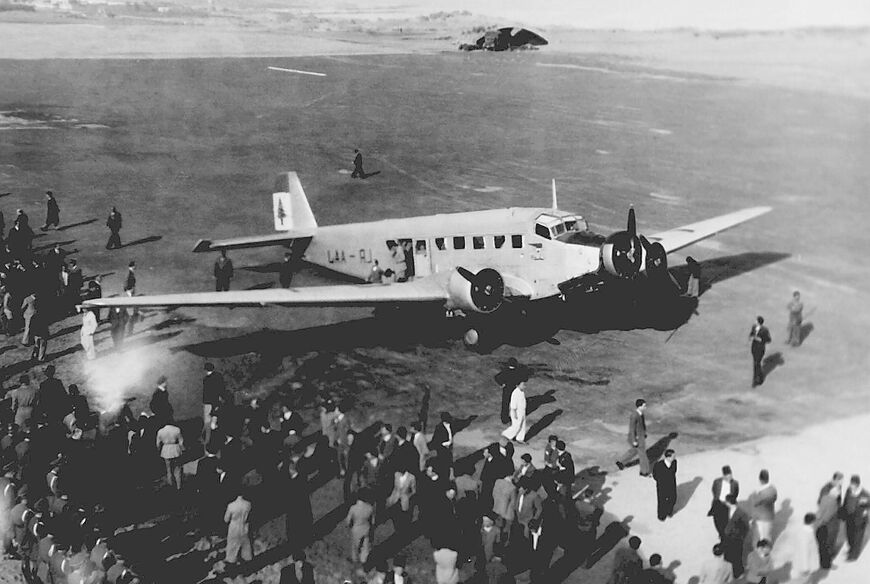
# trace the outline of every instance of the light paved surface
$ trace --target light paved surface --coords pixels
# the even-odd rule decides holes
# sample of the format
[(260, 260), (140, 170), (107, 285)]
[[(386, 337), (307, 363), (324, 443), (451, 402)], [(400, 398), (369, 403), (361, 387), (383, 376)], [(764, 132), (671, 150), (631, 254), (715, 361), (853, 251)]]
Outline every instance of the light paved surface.
[[(605, 510), (621, 518), (632, 515), (631, 532), (642, 538), (644, 554), (661, 553), (665, 566), (676, 560), (681, 563), (675, 570), (678, 583), (686, 583), (696, 576), (717, 539), (711, 518), (706, 515), (710, 505), (712, 481), (719, 475), (723, 464), (729, 464), (740, 483), (742, 501), (756, 488), (758, 471), (766, 467), (779, 493), (777, 504), (776, 539), (773, 554), (777, 568), (791, 561), (794, 534), (806, 512), (814, 512), (819, 489), (837, 469), (846, 475), (859, 474), (870, 484), (870, 459), (867, 455), (867, 446), (870, 442), (870, 414), (811, 427), (794, 435), (769, 437), (718, 450), (679, 457), (679, 438), (672, 443), (679, 459), (678, 480), (680, 495), (676, 508), (686, 505), (664, 524), (656, 520), (655, 481), (638, 476), (637, 466), (609, 474), (605, 486), (613, 489)], [(865, 553), (854, 563), (845, 562), (845, 544), (833, 570), (824, 578), (825, 584), (859, 584), (870, 582), (870, 553)], [(689, 484), (697, 485), (692, 493)], [(846, 537), (843, 529), (840, 540)]]

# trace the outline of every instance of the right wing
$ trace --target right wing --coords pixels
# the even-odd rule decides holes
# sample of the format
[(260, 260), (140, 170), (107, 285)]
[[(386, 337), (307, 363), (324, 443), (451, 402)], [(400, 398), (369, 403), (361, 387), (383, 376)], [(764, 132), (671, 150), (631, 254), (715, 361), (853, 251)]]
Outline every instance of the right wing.
[(185, 293), (144, 296), (101, 298), (84, 301), (83, 306), (94, 308), (105, 307), (171, 307), (194, 306), (261, 307), (270, 305), (290, 307), (295, 306), (374, 306), (380, 304), (422, 303), (431, 302), (446, 302), (449, 296), (444, 282), (431, 276), (407, 282), (386, 284), (366, 284), (323, 286), (218, 292)]

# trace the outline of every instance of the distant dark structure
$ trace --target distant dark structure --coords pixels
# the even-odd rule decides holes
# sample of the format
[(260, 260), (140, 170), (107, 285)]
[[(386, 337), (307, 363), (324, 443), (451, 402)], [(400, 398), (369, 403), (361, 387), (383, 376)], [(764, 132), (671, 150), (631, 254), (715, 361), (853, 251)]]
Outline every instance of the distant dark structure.
[(464, 44), (460, 45), (460, 50), (470, 51), (477, 50), (501, 51), (510, 50), (518, 50), (531, 49), (535, 47), (547, 45), (548, 41), (539, 35), (527, 29), (521, 28), (504, 27), (497, 30), (488, 31), (473, 44)]

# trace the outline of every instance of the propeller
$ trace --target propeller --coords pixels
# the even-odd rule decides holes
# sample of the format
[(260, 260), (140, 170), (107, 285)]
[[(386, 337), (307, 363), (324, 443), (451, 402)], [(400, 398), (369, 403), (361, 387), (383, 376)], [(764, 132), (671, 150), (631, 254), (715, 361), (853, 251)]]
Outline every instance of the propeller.
[(481, 269), (476, 275), (464, 267), (458, 266), (456, 271), (471, 284), (471, 288), (470, 292), (473, 303), (483, 312), (489, 312), (496, 309), (501, 304), (504, 299), (504, 282), (499, 272), (491, 268), (487, 268)]
[(632, 205), (629, 210), (628, 214), (627, 229), (628, 234), (633, 238), (637, 236), (636, 219), (634, 210)]

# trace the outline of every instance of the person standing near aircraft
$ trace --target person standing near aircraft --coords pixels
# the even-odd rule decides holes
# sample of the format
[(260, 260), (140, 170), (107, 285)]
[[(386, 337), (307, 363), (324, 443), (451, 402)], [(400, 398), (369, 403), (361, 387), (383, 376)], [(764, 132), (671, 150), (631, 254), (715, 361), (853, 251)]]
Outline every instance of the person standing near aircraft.
[(44, 225), (40, 229), (44, 231), (53, 226), (55, 229), (59, 226), (60, 214), (59, 206), (51, 190), (47, 190), (46, 193), (47, 202), (46, 200), (46, 217)]
[(793, 296), (787, 307), (789, 311), (788, 340), (788, 344), (793, 347), (798, 347), (801, 343), (801, 334), (802, 322), (803, 304), (801, 300), (799, 291), (794, 291)]
[(106, 225), (110, 230), (110, 236), (106, 245), (106, 249), (117, 249), (122, 247), (119, 233), (122, 227), (122, 214), (113, 206), (107, 220)]
[(230, 287), (230, 282), (233, 277), (233, 266), (232, 262), (227, 256), (227, 249), (222, 249), (219, 257), (215, 262), (213, 271), (216, 283), (215, 290), (219, 292), (224, 291), (229, 291)]
[(753, 379), (752, 388), (762, 384), (764, 380), (764, 374), (762, 366), (762, 362), (766, 349), (766, 345), (772, 341), (769, 331), (764, 325), (764, 318), (758, 315), (756, 323), (752, 328), (749, 336), (751, 343), (751, 352), (753, 360)]
[(354, 149), (355, 156), (353, 161), (354, 169), (351, 175), (352, 178), (361, 178), (365, 179), (366, 175), (363, 169), (363, 158), (361, 153), (359, 149)]
[(646, 450), (646, 438), (647, 436), (645, 418), (646, 401), (640, 398), (635, 401), (636, 409), (631, 413), (628, 434), (628, 442), (630, 446), (626, 453), (616, 462), (618, 469), (623, 470), (626, 464), (636, 456), (638, 457), (640, 465), (640, 472), (641, 476), (650, 476), (650, 465)]
[(686, 261), (689, 273), (686, 290), (684, 296), (691, 298), (698, 298), (700, 291), (701, 265), (691, 256), (687, 256)]
[(290, 252), (286, 252), (279, 268), (279, 283), (284, 288), (288, 288), (291, 286), (293, 275), (293, 271), (292, 256)]
[(374, 260), (372, 268), (367, 278), (367, 283), (382, 283), (384, 274), (384, 271), (380, 268), (378, 260)]
[(525, 435), (527, 430), (526, 423), (526, 414), (527, 404), (525, 392), (525, 386), (526, 376), (523, 375), (517, 378), (517, 384), (511, 395), (509, 410), (511, 426), (502, 432), (502, 435), (510, 440), (514, 440), (520, 443), (525, 443)]

